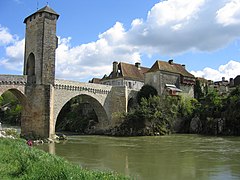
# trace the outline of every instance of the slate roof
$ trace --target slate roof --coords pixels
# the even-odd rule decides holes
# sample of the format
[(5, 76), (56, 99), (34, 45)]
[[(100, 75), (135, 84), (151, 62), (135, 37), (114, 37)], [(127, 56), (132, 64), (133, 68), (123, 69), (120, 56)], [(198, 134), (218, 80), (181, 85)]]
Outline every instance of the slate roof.
[(24, 19), (24, 23), (26, 23), (27, 19), (33, 15), (39, 13), (43, 12), (47, 12), (51, 14), (53, 14), (57, 16), (58, 19), (59, 15), (60, 14), (57, 14), (52, 8), (51, 9), (48, 5), (40, 9), (34, 13), (30, 15)]
[(157, 60), (154, 64), (149, 70), (148, 72), (152, 72), (161, 71), (169, 72), (179, 74), (185, 77), (188, 77), (195, 78), (194, 75), (193, 75), (187, 71), (183, 65), (172, 62), (161, 61)]
[(109, 76), (104, 76), (102, 80), (110, 79), (121, 78), (127, 79), (129, 80), (144, 81), (144, 73), (148, 71), (149, 69), (149, 68), (141, 66), (139, 70), (135, 65), (121, 62), (118, 65), (118, 71), (119, 72), (115, 73), (112, 71)]

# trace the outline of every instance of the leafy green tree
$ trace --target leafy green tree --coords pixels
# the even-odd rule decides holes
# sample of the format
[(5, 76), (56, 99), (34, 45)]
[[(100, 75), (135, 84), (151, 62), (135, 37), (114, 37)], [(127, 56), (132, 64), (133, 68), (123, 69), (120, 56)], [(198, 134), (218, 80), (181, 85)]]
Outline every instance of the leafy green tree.
[(198, 100), (204, 96), (204, 92), (203, 94), (201, 86), (200, 83), (200, 82), (197, 78), (196, 83), (194, 87), (194, 97)]
[(224, 110), (223, 116), (225, 120), (225, 133), (227, 134), (240, 135), (240, 87), (238, 86), (237, 88), (230, 93), (226, 100), (224, 104)]
[[(80, 97), (79, 96), (72, 99), (67, 103), (65, 105), (60, 112), (57, 119), (56, 126), (56, 130), (59, 131), (67, 131), (81, 133), (87, 133), (87, 129), (91, 126), (95, 125), (98, 121), (97, 115), (96, 114), (94, 110), (92, 108), (92, 111), (87, 114), (83, 114), (83, 104)], [(92, 107), (90, 106), (90, 104), (88, 108)]]
[(157, 96), (158, 94), (157, 90), (152, 86), (150, 85), (144, 85), (140, 90), (137, 95), (137, 100), (138, 104), (140, 104), (142, 99), (142, 98), (146, 98), (147, 99), (151, 96)]
[(20, 104), (19, 100), (10, 92), (8, 91), (4, 93), (0, 97), (0, 107), (5, 107), (1, 109), (0, 118), (3, 123), (14, 125), (19, 125), (20, 123), (22, 107)]
[(217, 119), (221, 118), (222, 113), (223, 109), (223, 105), (224, 97), (220, 96), (218, 92), (217, 91), (213, 89), (214, 90), (209, 91), (207, 95), (204, 97), (200, 99), (200, 104), (195, 111), (197, 116), (200, 118), (202, 125), (203, 129), (202, 133), (205, 134), (217, 134), (218, 132), (218, 123)]
[[(126, 114), (124, 123), (123, 123), (122, 127), (126, 129), (131, 129), (132, 134), (129, 135), (153, 135), (157, 134), (162, 135), (171, 133), (173, 130), (173, 121), (176, 119), (178, 111), (178, 104), (177, 106), (178, 99), (175, 97), (165, 96), (161, 97), (157, 96), (151, 96), (147, 99), (148, 98), (142, 98), (139, 107), (127, 114)], [(130, 130), (126, 131), (129, 132)]]

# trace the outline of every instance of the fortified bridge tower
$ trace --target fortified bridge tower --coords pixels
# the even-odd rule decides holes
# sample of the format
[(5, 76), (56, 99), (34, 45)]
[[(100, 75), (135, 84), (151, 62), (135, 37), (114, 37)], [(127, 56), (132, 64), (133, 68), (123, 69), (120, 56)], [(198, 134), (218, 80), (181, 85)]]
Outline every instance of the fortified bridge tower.
[[(20, 77), (8, 76), (0, 75), (0, 96), (4, 91), (9, 90), (15, 93), (21, 100), (23, 107), (21, 123), (21, 132), (22, 136), (32, 136), (44, 138), (53, 137), (55, 134), (55, 126), (58, 115), (63, 107), (68, 101), (77, 96), (80, 96), (83, 102), (91, 104), (98, 118), (99, 123), (95, 126), (96, 130), (104, 130), (115, 125), (115, 115), (119, 112), (126, 112), (129, 99), (137, 93), (130, 90), (128, 90), (126, 86), (118, 87), (109, 86), (97, 84), (77, 82), (73, 81), (59, 80), (55, 80), (55, 51), (57, 47), (56, 24), (59, 15), (48, 6), (46, 6), (24, 19), (24, 23), (26, 24), (25, 45), (24, 66), (24, 75)], [(24, 84), (20, 85), (26, 88), (19, 92), (19, 78), (23, 79)]]
[[(25, 108), (24, 116), (22, 117), (21, 126), (21, 131), (23, 135), (32, 133), (41, 136), (48, 136), (53, 133), (49, 126), (50, 126), (49, 121), (53, 116), (52, 113), (52, 96), (53, 86), (55, 78), (55, 51), (57, 47), (56, 27), (56, 23), (59, 16), (57, 13), (48, 6), (44, 7), (33, 14), (24, 19), (24, 23), (26, 24), (25, 43), (24, 68), (24, 75), (27, 75), (27, 83), (25, 89), (25, 94), (28, 100), (28, 104), (29, 108)], [(30, 132), (32, 130), (35, 132)]]

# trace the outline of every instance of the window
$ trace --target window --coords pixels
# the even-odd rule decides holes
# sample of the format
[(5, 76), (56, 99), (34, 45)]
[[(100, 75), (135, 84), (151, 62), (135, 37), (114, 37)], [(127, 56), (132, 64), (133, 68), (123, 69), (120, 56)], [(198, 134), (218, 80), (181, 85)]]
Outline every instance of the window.
[(129, 86), (127, 87), (132, 88), (132, 83), (130, 82), (128, 82)]
[(27, 64), (26, 75), (32, 76), (35, 75), (35, 57), (33, 53), (31, 53), (28, 58), (27, 60)]

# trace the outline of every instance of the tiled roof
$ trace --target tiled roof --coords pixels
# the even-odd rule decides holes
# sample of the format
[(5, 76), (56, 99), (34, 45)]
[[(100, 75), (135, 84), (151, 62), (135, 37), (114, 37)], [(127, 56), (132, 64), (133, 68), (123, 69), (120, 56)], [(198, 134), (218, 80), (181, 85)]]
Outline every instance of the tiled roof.
[(120, 62), (118, 65), (118, 71), (119, 72), (115, 73), (112, 71), (110, 75), (106, 77), (105, 77), (101, 80), (109, 79), (122, 78), (132, 80), (140, 81), (144, 81), (144, 73), (148, 71), (149, 69), (150, 68), (142, 67), (139, 68), (132, 64), (131, 64)]
[(38, 10), (37, 13), (40, 12), (46, 12), (57, 15), (58, 16), (60, 15), (58, 14), (51, 8), (47, 5), (47, 6), (44, 7)]
[(150, 69), (145, 67), (140, 67), (140, 69), (138, 69), (135, 65), (124, 63), (120, 62), (122, 63), (119, 63), (120, 69), (121, 72), (123, 77), (127, 79), (131, 79), (136, 80), (144, 81), (144, 73), (148, 71)]
[(194, 75), (193, 75), (186, 70), (184, 66), (180, 64), (174, 63), (171, 61), (168, 62), (164, 61), (160, 61), (158, 59), (150, 69), (148, 72), (152, 72), (161, 71), (169, 72), (179, 74), (185, 77), (190, 77), (195, 78)]
[(58, 15), (52, 8), (51, 9), (48, 5), (40, 9), (34, 13), (24, 19), (24, 23), (26, 23), (27, 19), (31, 16), (37, 13), (46, 12), (50, 13), (51, 14), (57, 15), (57, 19), (59, 17), (59, 13)]

